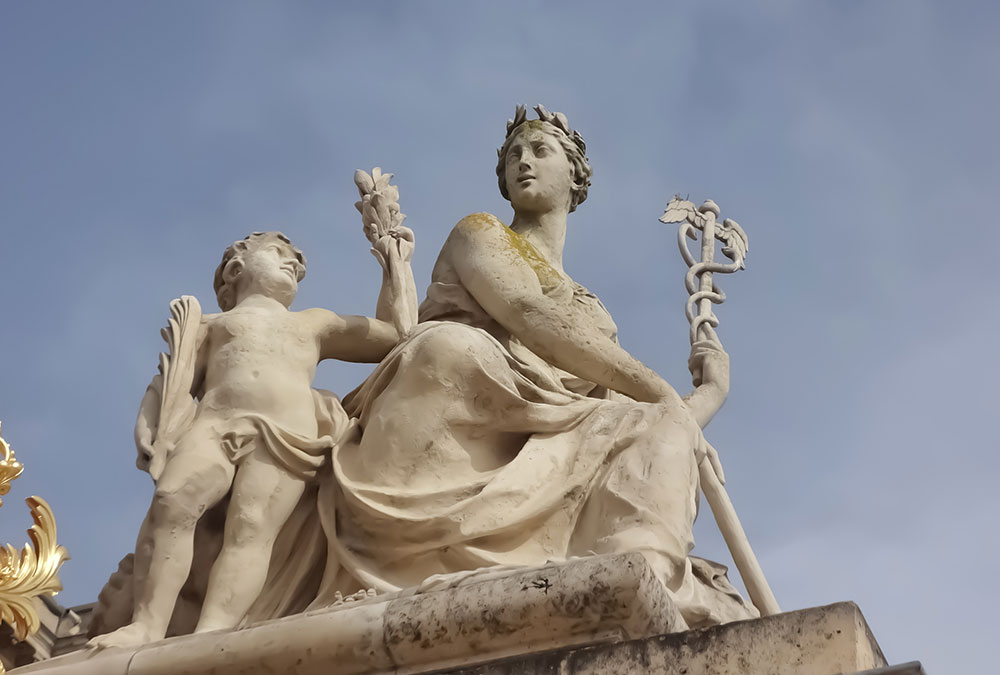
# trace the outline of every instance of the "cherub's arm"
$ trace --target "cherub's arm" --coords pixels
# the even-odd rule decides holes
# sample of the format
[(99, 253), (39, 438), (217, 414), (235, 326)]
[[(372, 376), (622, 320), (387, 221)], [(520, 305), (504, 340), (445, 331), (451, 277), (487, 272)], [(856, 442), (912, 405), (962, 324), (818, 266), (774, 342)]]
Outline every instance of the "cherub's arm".
[(342, 316), (328, 310), (320, 309), (311, 309), (304, 312), (316, 328), (320, 347), (320, 358), (365, 363), (376, 363), (382, 360), (399, 341), (400, 335), (395, 326), (388, 322), (363, 316)]
[(134, 429), (134, 436), (137, 453), (136, 465), (140, 470), (148, 472), (155, 452), (153, 445), (156, 430), (159, 420), (159, 413), (162, 390), (162, 376), (158, 373), (152, 379), (145, 392), (140, 405)]
[(383, 269), (382, 282), (375, 315), (378, 320), (392, 323), (400, 335), (406, 335), (417, 323), (417, 296), (415, 283), (410, 262), (414, 247), (412, 230), (398, 225), (392, 232), (377, 239), (372, 245), (372, 250)]
[(196, 401), (200, 400), (204, 393), (205, 379), (207, 372), (210, 353), (209, 338), (209, 323), (219, 314), (211, 314), (202, 316), (199, 326), (197, 337), (195, 360), (195, 367), (190, 394)]

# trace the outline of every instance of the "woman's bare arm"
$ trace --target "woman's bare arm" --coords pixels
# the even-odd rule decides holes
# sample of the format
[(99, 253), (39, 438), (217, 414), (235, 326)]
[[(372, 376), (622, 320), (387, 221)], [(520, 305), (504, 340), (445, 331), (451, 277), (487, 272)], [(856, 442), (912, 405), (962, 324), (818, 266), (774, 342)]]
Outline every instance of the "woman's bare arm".
[(693, 343), (689, 360), (689, 369), (692, 375), (695, 390), (683, 398), (687, 404), (700, 427), (704, 428), (722, 406), (728, 395), (730, 386), (729, 359), (721, 344), (717, 340), (705, 339)]
[(501, 325), (530, 349), (557, 367), (641, 401), (680, 400), (676, 392), (666, 381), (608, 338), (582, 314), (552, 300), (544, 294), (535, 269), (538, 264), (537, 256), (526, 257), (523, 250), (511, 244), (511, 238), (502, 231), (500, 222), (484, 227), (482, 218), (463, 220), (453, 231), (445, 245), (445, 251), (462, 282), (481, 306)]

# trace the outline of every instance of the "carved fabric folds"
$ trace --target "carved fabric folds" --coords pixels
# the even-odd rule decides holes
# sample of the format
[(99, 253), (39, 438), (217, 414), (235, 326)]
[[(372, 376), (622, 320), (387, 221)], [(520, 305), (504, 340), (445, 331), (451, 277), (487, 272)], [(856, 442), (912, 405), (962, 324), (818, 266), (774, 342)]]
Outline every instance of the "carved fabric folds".
[[(447, 575), (490, 566), (534, 566), (574, 556), (641, 550), (674, 597), (690, 627), (755, 617), (757, 613), (730, 584), (721, 565), (688, 556), (693, 544), (691, 529), (697, 510), (698, 476), (694, 450), (701, 434), (688, 415), (663, 405), (641, 403), (604, 390), (550, 365), (501, 329), (460, 284), (435, 281), (421, 307), (421, 323), (344, 402), (348, 414), (359, 419), (361, 440), (341, 443), (332, 453), (331, 474), (321, 481), (318, 507), (330, 543), (324, 581), (313, 607), (332, 603), (337, 590), (345, 595), (369, 586), (385, 593), (417, 585), (431, 575)], [(612, 340), (617, 330), (600, 301), (582, 287), (567, 281), (545, 293), (562, 302), (579, 302)]]

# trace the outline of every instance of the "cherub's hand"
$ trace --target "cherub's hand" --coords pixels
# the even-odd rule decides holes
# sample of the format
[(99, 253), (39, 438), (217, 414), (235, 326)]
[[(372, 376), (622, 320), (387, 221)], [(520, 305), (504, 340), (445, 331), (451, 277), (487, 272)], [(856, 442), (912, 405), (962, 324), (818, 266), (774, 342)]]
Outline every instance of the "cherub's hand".
[(151, 428), (145, 423), (144, 417), (140, 414), (139, 420), (137, 421), (134, 438), (136, 447), (138, 452), (136, 463), (137, 468), (148, 473), (153, 458), (156, 453), (153, 444)]
[(396, 244), (401, 258), (403, 262), (409, 262), (411, 261), (415, 245), (414, 242), (414, 232), (409, 228), (399, 225), (394, 228), (390, 235), (396, 237)]
[(411, 229), (402, 226), (398, 226), (386, 234), (380, 237), (372, 243), (372, 252), (384, 270), (389, 271), (390, 263), (407, 263), (411, 260), (414, 249), (414, 235)]
[(169, 447), (160, 442), (151, 443), (150, 442), (137, 443), (139, 454), (137, 461), (137, 467), (141, 470), (148, 472), (154, 482), (158, 481), (164, 469), (169, 455), (173, 448), (171, 443)]
[(706, 339), (695, 342), (692, 346), (688, 364), (692, 377), (693, 384), (696, 388), (705, 385), (715, 385), (724, 393), (728, 393), (730, 384), (730, 370), (729, 357), (717, 340)]
[(142, 471), (149, 472), (152, 459), (154, 453), (151, 445), (141, 445), (137, 447), (138, 453), (136, 463), (137, 468)]
[(149, 473), (154, 483), (157, 482), (165, 467), (166, 461), (166, 457), (164, 453), (157, 453), (152, 456), (149, 467)]

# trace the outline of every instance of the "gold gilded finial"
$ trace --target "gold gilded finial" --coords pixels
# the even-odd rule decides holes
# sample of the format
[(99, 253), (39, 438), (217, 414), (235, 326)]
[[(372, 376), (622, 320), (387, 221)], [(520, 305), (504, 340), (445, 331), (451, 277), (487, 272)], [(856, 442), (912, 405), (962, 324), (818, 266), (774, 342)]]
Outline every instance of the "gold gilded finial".
[[(39, 629), (40, 621), (32, 600), (41, 595), (54, 595), (63, 588), (58, 576), (59, 568), (69, 557), (65, 548), (56, 543), (57, 530), (53, 513), (48, 504), (41, 497), (34, 496), (26, 499), (34, 523), (27, 531), (31, 542), (18, 552), (10, 543), (0, 548), (0, 618), (12, 626), (16, 640), (22, 640)], [(21, 474), (24, 467), (16, 459), (8, 443), (0, 435), (0, 496), (9, 493), (11, 482)], [(0, 675), (6, 671), (0, 663)]]

